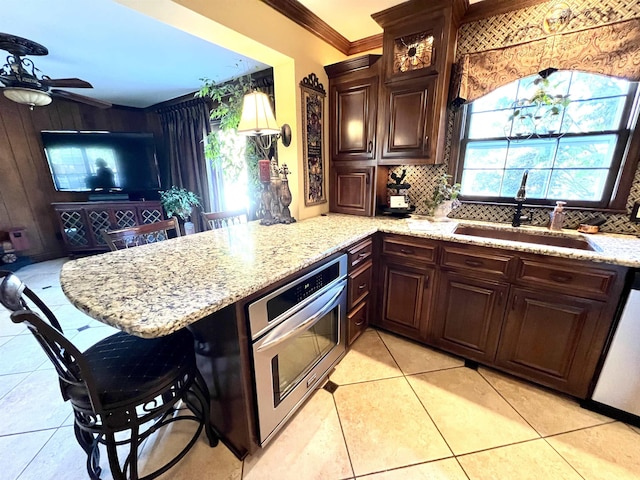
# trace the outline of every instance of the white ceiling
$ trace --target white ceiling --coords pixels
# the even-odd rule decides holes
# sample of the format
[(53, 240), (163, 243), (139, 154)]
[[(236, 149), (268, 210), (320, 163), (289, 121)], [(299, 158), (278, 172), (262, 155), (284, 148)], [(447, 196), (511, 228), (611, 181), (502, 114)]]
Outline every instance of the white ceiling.
[[(48, 56), (30, 57), (41, 72), (52, 78), (76, 77), (87, 81), (93, 85), (93, 89), (63, 89), (79, 94), (131, 107), (145, 107), (198, 90), (203, 77), (223, 81), (242, 75), (258, 66), (266, 66), (159, 22), (111, 0), (22, 0), (4, 8), (0, 16), (0, 31), (29, 39), (44, 45), (49, 51)], [(5, 52), (0, 51), (0, 65), (4, 63)]]
[[(0, 31), (30, 39), (47, 47), (50, 53), (46, 56), (31, 58), (42, 73), (52, 78), (76, 77), (90, 82), (94, 89), (64, 89), (83, 95), (130, 107), (145, 107), (198, 90), (203, 76), (221, 82), (267, 66), (159, 22), (111, 0), (22, 0), (5, 7), (0, 17)], [(402, 0), (298, 0), (349, 40), (353, 41), (380, 33), (382, 29), (372, 19), (370, 15), (403, 2)], [(0, 51), (0, 59), (4, 60), (4, 52)], [(482, 0), (469, 0), (474, 3)]]

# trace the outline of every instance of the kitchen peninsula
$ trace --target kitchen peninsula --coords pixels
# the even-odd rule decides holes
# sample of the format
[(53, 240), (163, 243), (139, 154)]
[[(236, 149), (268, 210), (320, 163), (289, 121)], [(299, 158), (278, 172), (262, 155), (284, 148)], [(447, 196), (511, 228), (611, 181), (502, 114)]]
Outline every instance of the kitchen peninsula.
[[(261, 226), (258, 222), (183, 237), (165, 242), (78, 259), (64, 264), (61, 274), (61, 284), (65, 294), (75, 306), (97, 320), (138, 336), (152, 338), (173, 332), (252, 294), (333, 254), (378, 231), (386, 233), (508, 249), (638, 268), (640, 264), (640, 239), (626, 235), (599, 234), (591, 237), (574, 233), (579, 237), (588, 237), (596, 247), (597, 251), (580, 251), (563, 248), (452, 234), (457, 223), (474, 224), (478, 222), (458, 221), (432, 223), (430, 228), (412, 230), (408, 221), (379, 217), (373, 218), (334, 214), (316, 217), (290, 225)], [(544, 233), (545, 229), (527, 228)]]
[[(407, 220), (329, 214), (286, 225), (262, 226), (254, 222), (72, 261), (63, 266), (60, 282), (65, 293), (76, 306), (98, 320), (140, 337), (157, 337), (188, 327), (201, 344), (201, 369), (213, 390), (219, 393), (212, 408), (213, 422), (238, 457), (257, 449), (254, 395), (249, 333), (245, 322), (247, 304), (309, 270), (320, 261), (340, 252), (354, 252), (353, 245), (364, 245), (371, 238), (372, 279), (369, 310), (372, 324), (481, 363), (488, 364), (584, 399), (612, 320), (628, 267), (640, 267), (640, 239), (630, 236), (598, 234), (592, 237), (564, 230), (559, 236), (585, 240), (593, 249), (583, 250), (454, 233), (459, 224), (478, 226), (477, 222), (456, 221), (429, 223), (419, 217)], [(504, 328), (512, 338), (502, 349), (498, 342), (503, 320), (514, 323), (527, 294), (536, 301), (549, 299), (541, 313), (526, 318), (520, 330)], [(484, 229), (525, 232), (558, 238), (558, 233), (535, 227), (514, 228), (484, 223)], [(519, 331), (533, 338), (534, 347), (515, 352), (529, 356), (522, 362), (508, 350), (520, 340)], [(466, 313), (460, 314), (454, 309), (487, 300), (478, 311), (490, 313), (476, 321)], [(535, 335), (548, 333), (550, 328), (561, 328), (551, 348)], [(562, 318), (558, 325), (534, 326), (557, 312)], [(542, 344), (546, 352), (543, 359), (536, 358)], [(451, 295), (449, 290), (455, 291), (448, 307), (442, 301)], [(545, 284), (543, 276), (549, 274), (553, 285)], [(358, 269), (348, 278), (360, 278)], [(464, 337), (476, 333), (479, 340)], [(456, 295), (471, 295), (470, 301)], [(224, 384), (231, 390), (217, 390)]]

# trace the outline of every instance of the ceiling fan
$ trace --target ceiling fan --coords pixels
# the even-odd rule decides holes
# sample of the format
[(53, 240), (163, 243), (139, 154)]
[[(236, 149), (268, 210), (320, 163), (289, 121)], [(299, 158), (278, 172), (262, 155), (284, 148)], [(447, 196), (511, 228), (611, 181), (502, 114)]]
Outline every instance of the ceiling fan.
[(34, 106), (44, 106), (50, 104), (53, 96), (65, 98), (100, 108), (110, 108), (112, 104), (107, 102), (56, 88), (56, 87), (79, 88), (93, 88), (91, 84), (83, 80), (76, 78), (53, 79), (43, 74), (26, 55), (43, 56), (48, 54), (47, 48), (30, 40), (10, 34), (0, 33), (0, 49), (7, 51), (10, 55), (6, 58), (7, 63), (0, 68), (0, 84), (4, 86), (2, 90), (6, 98), (19, 103), (29, 105), (32, 110)]

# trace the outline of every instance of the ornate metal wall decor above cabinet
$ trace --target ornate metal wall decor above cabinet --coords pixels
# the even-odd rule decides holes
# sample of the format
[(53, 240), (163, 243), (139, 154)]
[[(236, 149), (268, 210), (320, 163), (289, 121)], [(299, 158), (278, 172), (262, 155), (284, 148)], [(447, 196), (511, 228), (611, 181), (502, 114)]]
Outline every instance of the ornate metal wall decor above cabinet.
[(149, 224), (164, 219), (162, 208), (160, 202), (150, 201), (132, 201), (130, 202), (82, 202), (56, 203), (52, 204), (59, 222), (63, 240), (69, 254), (84, 252), (107, 251), (109, 250), (101, 235), (102, 230), (125, 228), (141, 224)]

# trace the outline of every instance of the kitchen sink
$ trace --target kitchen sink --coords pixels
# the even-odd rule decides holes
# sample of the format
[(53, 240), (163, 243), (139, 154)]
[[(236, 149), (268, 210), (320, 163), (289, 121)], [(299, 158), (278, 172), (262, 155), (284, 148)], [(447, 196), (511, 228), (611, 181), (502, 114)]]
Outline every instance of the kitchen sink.
[(470, 225), (458, 225), (453, 232), (455, 234), (488, 238), (528, 243), (551, 246), (594, 251), (596, 249), (585, 239), (565, 236), (551, 235), (546, 235), (542, 233), (536, 233), (525, 231), (517, 231), (502, 229), (494, 229)]

